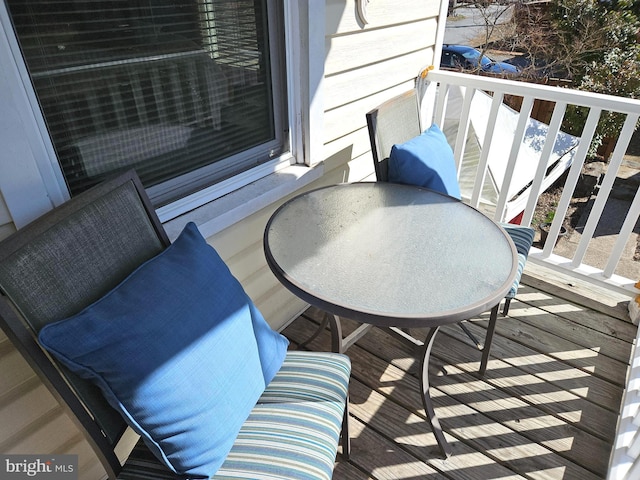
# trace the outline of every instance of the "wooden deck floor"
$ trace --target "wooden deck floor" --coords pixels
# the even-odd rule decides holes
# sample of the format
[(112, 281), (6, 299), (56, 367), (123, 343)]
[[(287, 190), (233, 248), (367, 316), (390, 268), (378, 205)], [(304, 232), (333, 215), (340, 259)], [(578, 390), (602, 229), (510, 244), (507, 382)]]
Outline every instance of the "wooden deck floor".
[[(508, 316), (499, 321), (487, 374), (482, 381), (476, 374), (481, 354), (457, 325), (445, 327), (438, 334), (432, 353), (430, 376), (436, 411), (454, 454), (447, 460), (442, 459), (422, 409), (416, 372), (419, 366), (414, 350), (378, 329), (373, 330), (346, 352), (352, 360), (352, 377), (350, 385), (350, 425), (352, 452), (349, 462), (338, 456), (334, 474), (335, 480), (382, 479), (504, 479), (585, 480), (605, 478), (608, 466), (635, 327), (627, 321), (616, 318), (615, 308), (604, 314), (563, 298), (562, 291), (545, 292), (538, 286), (521, 285), (518, 296), (512, 303)], [(283, 331), (294, 344), (308, 337), (318, 323), (321, 313), (312, 308)], [(470, 328), (482, 339), (488, 318), (488, 313), (469, 322)], [(329, 333), (325, 332), (308, 348), (329, 350)]]

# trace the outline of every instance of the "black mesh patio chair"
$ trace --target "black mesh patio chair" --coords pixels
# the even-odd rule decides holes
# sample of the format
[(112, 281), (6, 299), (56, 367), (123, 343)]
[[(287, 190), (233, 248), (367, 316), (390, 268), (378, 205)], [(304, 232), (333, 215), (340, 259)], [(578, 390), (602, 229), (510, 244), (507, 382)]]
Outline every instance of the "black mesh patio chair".
[[(212, 477), (296, 479), (313, 464), (315, 479), (331, 479), (342, 424), (342, 454), (348, 456), (347, 393), (350, 366), (348, 357), (334, 353), (287, 351), (287, 340), (269, 327), (221, 259), (190, 223), (176, 240), (171, 244), (136, 174), (132, 170), (80, 194), (0, 242), (0, 326), (70, 416), (97, 455), (110, 479), (208, 478), (213, 475), (201, 472), (199, 462), (216, 474)], [(195, 433), (216, 436), (234, 421), (240, 430), (229, 431), (228, 448), (213, 469), (214, 460), (195, 458), (204, 452), (169, 450)], [(129, 426), (142, 437), (123, 465), (116, 455), (116, 448)], [(218, 402), (222, 416), (213, 428), (203, 432), (189, 421), (213, 420), (210, 410), (190, 411), (191, 406), (211, 405), (204, 402)], [(129, 310), (131, 304), (143, 303), (142, 316), (162, 316), (170, 303), (172, 313), (152, 328)], [(237, 347), (239, 359), (228, 372), (208, 357), (227, 359)], [(200, 281), (195, 291), (180, 280), (205, 274), (207, 282)], [(210, 363), (205, 378), (191, 376), (201, 363)], [(166, 290), (151, 291), (142, 287), (158, 278)], [(157, 416), (149, 421), (135, 412), (140, 402), (147, 402), (145, 414)], [(129, 342), (131, 358), (117, 358), (121, 344)], [(142, 371), (139, 383), (129, 386), (130, 371)], [(236, 391), (248, 408), (243, 417), (241, 402), (233, 402)], [(118, 380), (124, 385), (116, 384), (112, 370), (125, 367)], [(206, 298), (194, 298), (196, 290), (207, 293)], [(247, 364), (252, 364), (252, 379), (247, 379)], [(296, 436), (311, 435), (314, 442)], [(131, 389), (131, 399), (121, 392)], [(216, 375), (224, 370), (224, 382)], [(289, 461), (291, 450), (299, 453)], [(270, 432), (269, 424), (280, 427)]]
[[(386, 101), (366, 114), (367, 122), (376, 177), (377, 181), (389, 181), (389, 157), (393, 146), (404, 143), (416, 137), (422, 133), (420, 122), (420, 113), (416, 90), (411, 90)], [(531, 228), (512, 224), (500, 223), (512, 239), (518, 252), (518, 273), (510, 290), (506, 296), (502, 313), (505, 316), (508, 312), (511, 299), (515, 297), (533, 240), (535, 231)], [(500, 305), (496, 305), (491, 311), (489, 324), (484, 343), (478, 341), (464, 323), (459, 324), (462, 329), (482, 352), (482, 357), (479, 372), (482, 377), (486, 370)]]

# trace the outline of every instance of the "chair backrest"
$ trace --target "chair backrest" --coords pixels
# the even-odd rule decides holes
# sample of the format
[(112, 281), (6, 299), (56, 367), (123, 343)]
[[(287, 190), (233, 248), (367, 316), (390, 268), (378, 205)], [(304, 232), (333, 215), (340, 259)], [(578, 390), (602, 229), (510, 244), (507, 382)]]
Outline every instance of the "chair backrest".
[(130, 171), (114, 179), (103, 183), (81, 194), (43, 216), (0, 243), (0, 326), (79, 426), (111, 477), (115, 477), (121, 466), (113, 450), (126, 428), (126, 424), (120, 415), (109, 406), (97, 387), (73, 374), (53, 360), (41, 349), (35, 337), (44, 325), (77, 313), (116, 286), (135, 268), (167, 247), (170, 242), (136, 174)]
[(388, 181), (388, 161), (392, 146), (396, 144), (403, 143), (421, 134), (419, 107), (416, 90), (412, 90), (392, 98), (366, 114), (367, 123), (368, 127), (376, 176), (378, 181)]

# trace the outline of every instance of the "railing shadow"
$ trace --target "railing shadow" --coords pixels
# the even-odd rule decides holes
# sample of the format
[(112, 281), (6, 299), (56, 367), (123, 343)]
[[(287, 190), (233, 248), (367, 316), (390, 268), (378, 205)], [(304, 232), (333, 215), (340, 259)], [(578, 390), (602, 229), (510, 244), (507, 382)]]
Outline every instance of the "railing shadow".
[[(351, 407), (352, 454), (349, 467), (337, 468), (334, 478), (341, 480), (340, 472), (355, 466), (361, 472), (385, 472), (393, 478), (461, 478), (470, 475), (476, 478), (495, 478), (517, 474), (526, 476), (543, 472), (551, 479), (578, 478), (603, 478), (606, 474), (609, 455), (615, 434), (617, 411), (622, 390), (620, 380), (610, 383), (597, 358), (608, 356), (587, 338), (582, 341), (588, 346), (567, 343), (563, 350), (544, 351), (544, 342), (531, 326), (544, 316), (554, 317), (548, 310), (563, 309), (578, 315), (590, 314), (559, 299), (543, 296), (528, 303), (517, 301), (511, 305), (510, 316), (498, 321), (498, 337), (494, 339), (490, 364), (484, 380), (477, 376), (480, 354), (456, 325), (444, 326), (435, 341), (430, 371), (432, 397), (446, 437), (454, 451), (454, 455), (444, 462), (422, 409), (418, 380), (419, 360), (412, 349), (378, 329), (373, 330), (347, 351), (352, 361)], [(310, 308), (304, 316), (290, 325), (284, 333), (296, 342), (307, 337), (318, 324), (321, 313)], [(326, 330), (309, 346), (313, 349), (329, 349), (329, 334)], [(468, 325), (482, 338), (485, 316), (480, 316)], [(344, 321), (345, 334), (358, 325), (354, 322)], [(535, 290), (525, 287), (524, 296), (537, 294)], [(558, 321), (567, 323), (572, 321), (558, 316)], [(422, 332), (411, 330), (418, 337)], [(513, 331), (522, 333), (514, 338)], [(563, 332), (549, 332), (557, 336)]]

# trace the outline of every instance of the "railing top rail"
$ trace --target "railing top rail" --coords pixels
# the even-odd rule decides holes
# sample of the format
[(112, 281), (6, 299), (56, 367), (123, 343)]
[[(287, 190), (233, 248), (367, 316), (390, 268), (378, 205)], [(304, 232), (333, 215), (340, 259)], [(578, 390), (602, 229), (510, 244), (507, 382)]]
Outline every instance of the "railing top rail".
[(440, 70), (433, 70), (428, 73), (427, 80), (496, 92), (500, 92), (518, 96), (532, 96), (539, 99), (570, 104), (600, 108), (604, 110), (613, 111), (629, 114), (640, 114), (640, 100), (633, 99), (617, 96), (601, 94), (548, 85), (544, 85), (507, 79)]

